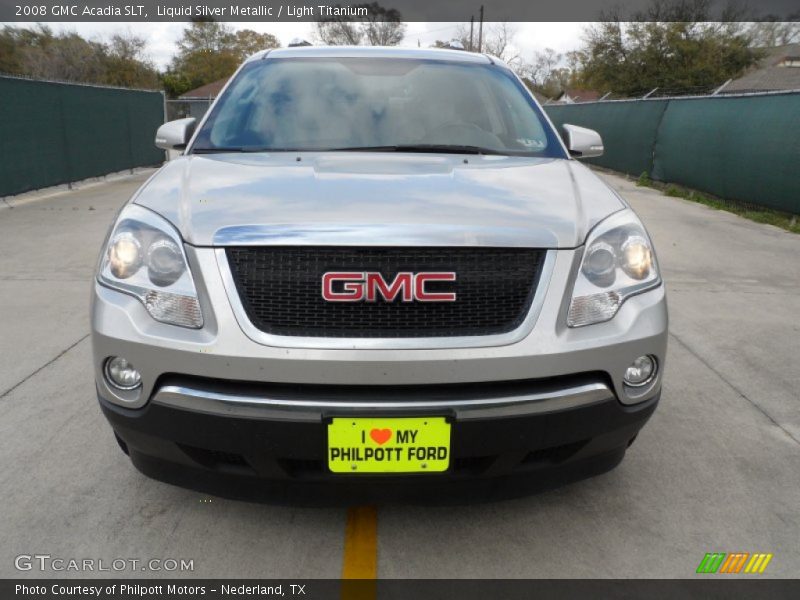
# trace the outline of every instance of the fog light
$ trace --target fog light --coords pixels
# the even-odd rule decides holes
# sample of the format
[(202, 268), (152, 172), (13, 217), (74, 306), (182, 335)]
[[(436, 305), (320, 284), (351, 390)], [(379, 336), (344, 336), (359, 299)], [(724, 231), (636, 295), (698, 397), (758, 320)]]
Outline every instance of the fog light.
[(138, 387), (141, 383), (141, 375), (130, 362), (121, 357), (113, 357), (108, 359), (105, 365), (105, 375), (110, 384), (117, 388), (124, 390), (130, 390)]
[(628, 385), (636, 387), (645, 385), (651, 381), (655, 375), (657, 367), (655, 358), (649, 355), (637, 357), (630, 366), (626, 370), (624, 377), (624, 382)]

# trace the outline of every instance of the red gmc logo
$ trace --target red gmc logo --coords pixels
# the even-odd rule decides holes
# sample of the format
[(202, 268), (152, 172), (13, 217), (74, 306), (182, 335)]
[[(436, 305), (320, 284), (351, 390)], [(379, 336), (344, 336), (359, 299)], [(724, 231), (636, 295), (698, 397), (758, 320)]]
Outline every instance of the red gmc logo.
[(426, 285), (431, 282), (456, 282), (456, 272), (399, 272), (391, 282), (387, 282), (379, 272), (325, 272), (322, 278), (322, 298), (329, 302), (377, 302), (379, 295), (385, 302), (394, 302), (398, 297), (404, 302), (455, 302), (456, 292), (427, 291)]

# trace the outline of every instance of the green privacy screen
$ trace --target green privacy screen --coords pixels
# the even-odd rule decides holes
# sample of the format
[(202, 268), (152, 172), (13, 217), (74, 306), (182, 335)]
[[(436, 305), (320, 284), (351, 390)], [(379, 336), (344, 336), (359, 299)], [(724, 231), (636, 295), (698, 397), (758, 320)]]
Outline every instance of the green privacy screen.
[(0, 77), (0, 187), (0, 197), (40, 188), (102, 175), (135, 167), (159, 164), (164, 160), (164, 153), (153, 145), (157, 127), (163, 123), (163, 98), (162, 93), (65, 84)]
[(796, 214), (800, 211), (800, 93), (724, 96), (684, 99), (624, 101), (548, 106), (544, 107), (556, 125), (566, 122), (596, 129), (604, 139), (606, 154), (589, 162), (637, 176), (646, 170), (655, 180), (677, 183), (724, 198), (772, 208)]

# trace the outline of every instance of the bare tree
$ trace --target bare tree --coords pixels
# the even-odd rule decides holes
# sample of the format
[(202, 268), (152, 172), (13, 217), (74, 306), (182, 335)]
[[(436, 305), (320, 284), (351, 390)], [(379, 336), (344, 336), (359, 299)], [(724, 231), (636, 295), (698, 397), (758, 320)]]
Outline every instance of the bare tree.
[(523, 63), (520, 72), (529, 79), (534, 85), (543, 86), (551, 77), (553, 73), (563, 59), (563, 55), (550, 48), (545, 48), (544, 50), (535, 52), (531, 61)]
[(450, 41), (443, 41), (437, 40), (434, 44), (435, 47), (448, 48), (451, 42), (459, 42), (466, 51), (477, 51), (477, 35), (473, 35), (473, 43), (470, 47), (470, 34), (469, 27), (464, 24), (460, 24), (456, 29), (455, 34)]
[(483, 52), (501, 59), (513, 68), (519, 64), (521, 58), (519, 53), (513, 45), (514, 40), (517, 32), (515, 27), (506, 22), (501, 22), (484, 29), (483, 44)]
[(336, 18), (321, 20), (316, 22), (316, 38), (321, 42), (327, 45), (360, 45), (363, 38), (363, 32), (358, 23), (340, 20)]
[(387, 9), (375, 2), (353, 6), (367, 9), (367, 17), (357, 21), (350, 21), (348, 17), (335, 17), (320, 19), (315, 26), (315, 35), (318, 40), (328, 45), (358, 45), (391, 46), (399, 44), (404, 38), (406, 26), (401, 19), (401, 14), (395, 9)]
[[(516, 70), (521, 64), (521, 56), (514, 46), (514, 40), (517, 33), (515, 28), (507, 22), (484, 24), (481, 52), (494, 56), (507, 63), (511, 68)], [(468, 24), (460, 24), (453, 39), (460, 42), (466, 50), (470, 50), (470, 33)], [(477, 51), (477, 35), (473, 34), (472, 51)]]
[[(794, 43), (800, 42), (800, 22), (796, 21), (764, 21), (750, 24), (748, 28), (748, 32), (752, 39), (752, 46), (766, 48), (786, 45)], [(800, 13), (794, 16), (800, 19)]]
[(565, 54), (559, 53), (550, 47), (540, 51), (536, 51), (530, 61), (521, 60), (517, 68), (517, 72), (528, 87), (550, 98), (556, 97), (570, 86), (575, 78), (576, 61), (575, 52), (569, 52)]
[(403, 39), (405, 35), (406, 25), (402, 22), (400, 13), (395, 9), (387, 9), (374, 2), (368, 5), (364, 5), (368, 8), (368, 16), (363, 25), (364, 34), (369, 44), (379, 46), (393, 46), (399, 44)]

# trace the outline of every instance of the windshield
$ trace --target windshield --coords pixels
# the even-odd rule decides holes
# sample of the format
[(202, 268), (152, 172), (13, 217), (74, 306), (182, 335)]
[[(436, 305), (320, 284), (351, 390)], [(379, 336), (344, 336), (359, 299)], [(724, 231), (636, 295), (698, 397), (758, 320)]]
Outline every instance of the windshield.
[(427, 152), (458, 152), (563, 157), (563, 151), (539, 110), (515, 78), (503, 68), (455, 62), (403, 59), (367, 58), (294, 58), (257, 60), (247, 64), (218, 101), (192, 147), (192, 152), (235, 151), (298, 151), (361, 150)]

